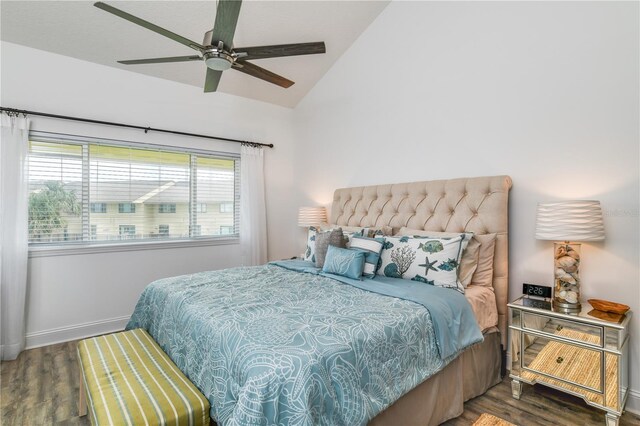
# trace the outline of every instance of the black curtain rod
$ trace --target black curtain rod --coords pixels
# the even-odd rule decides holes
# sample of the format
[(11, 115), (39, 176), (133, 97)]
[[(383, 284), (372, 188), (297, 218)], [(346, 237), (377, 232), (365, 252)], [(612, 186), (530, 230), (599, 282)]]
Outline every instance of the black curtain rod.
[(4, 107), (0, 107), (0, 112), (6, 112), (12, 114), (34, 115), (39, 116), (68, 120), (113, 126), (143, 130), (145, 133), (152, 131), (179, 135), (203, 138), (246, 144), (252, 146), (261, 146), (273, 148), (274, 144), (267, 144), (240, 140), (228, 138), (192, 133), (154, 128), (107, 121), (97, 120), (61, 115), (40, 112)]

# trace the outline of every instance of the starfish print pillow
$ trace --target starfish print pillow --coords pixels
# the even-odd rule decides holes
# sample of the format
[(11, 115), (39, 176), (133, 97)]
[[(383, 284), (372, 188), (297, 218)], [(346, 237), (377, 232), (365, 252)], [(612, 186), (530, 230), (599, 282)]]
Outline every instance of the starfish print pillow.
[(447, 288), (452, 288), (464, 293), (464, 287), (458, 278), (458, 271), (462, 255), (473, 234), (469, 233), (462, 233), (453, 237), (405, 236), (387, 237), (380, 257), (381, 261), (377, 274), (389, 277), (406, 279)]

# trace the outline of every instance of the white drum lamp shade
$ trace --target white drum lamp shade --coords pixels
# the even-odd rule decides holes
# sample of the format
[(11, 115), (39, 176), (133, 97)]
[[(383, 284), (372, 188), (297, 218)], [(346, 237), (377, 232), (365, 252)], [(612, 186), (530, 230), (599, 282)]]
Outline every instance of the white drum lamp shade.
[(580, 298), (581, 286), (579, 270), (581, 261), (581, 244), (573, 242), (590, 241), (600, 241), (605, 239), (603, 219), (601, 207), (599, 201), (585, 200), (538, 203), (536, 226), (536, 239), (557, 241), (554, 245), (554, 308), (569, 313), (575, 313), (581, 310)]
[(327, 222), (327, 216), (325, 207), (318, 206), (316, 207), (303, 207), (299, 208), (298, 217), (298, 225), (302, 227), (314, 226), (318, 226)]
[(538, 205), (536, 225), (536, 239), (541, 240), (566, 241), (600, 241), (605, 239), (603, 219), (600, 201), (584, 200), (578, 201), (567, 201), (540, 203)]

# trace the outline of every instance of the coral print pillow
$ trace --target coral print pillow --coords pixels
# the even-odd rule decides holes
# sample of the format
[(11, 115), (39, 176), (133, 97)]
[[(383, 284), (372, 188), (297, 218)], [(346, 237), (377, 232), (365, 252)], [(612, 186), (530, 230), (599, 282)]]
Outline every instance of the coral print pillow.
[(305, 252), (303, 260), (307, 261), (316, 262), (315, 255), (315, 241), (316, 237), (317, 229), (316, 227), (311, 226), (308, 230), (307, 246)]
[(396, 236), (398, 237), (386, 237), (386, 241), (381, 254), (381, 265), (376, 274), (389, 277), (407, 279), (447, 288), (452, 288), (464, 293), (464, 286), (458, 281), (458, 270), (462, 254), (473, 234), (460, 234), (459, 236), (443, 238)]

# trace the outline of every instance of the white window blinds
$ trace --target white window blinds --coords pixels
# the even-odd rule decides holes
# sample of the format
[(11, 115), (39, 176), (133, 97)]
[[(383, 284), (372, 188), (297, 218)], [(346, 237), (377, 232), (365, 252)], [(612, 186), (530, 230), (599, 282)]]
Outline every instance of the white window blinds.
[[(235, 183), (238, 174), (235, 167), (236, 161), (211, 157), (198, 157), (196, 163), (196, 192), (195, 197), (196, 209), (196, 218), (195, 223), (197, 232), (203, 235), (224, 235), (237, 233), (238, 226), (237, 221), (237, 215), (233, 206), (237, 204)], [(203, 212), (198, 211), (197, 205), (207, 205)], [(219, 207), (231, 204), (231, 208), (225, 210)]]
[(83, 147), (78, 145), (30, 141), (29, 155), (29, 238), (32, 243), (77, 241), (83, 239), (82, 204)]
[[(239, 199), (237, 192), (239, 169), (239, 158), (227, 158), (205, 153), (132, 146), (112, 145), (87, 141), (48, 141), (32, 141), (29, 159), (30, 205), (29, 219), (31, 244), (76, 242), (80, 241), (105, 242), (129, 242), (139, 240), (168, 240), (237, 235)], [(230, 205), (230, 208), (220, 209), (219, 205)]]
[[(107, 213), (90, 213), (90, 223), (97, 226), (95, 240), (178, 238), (189, 238), (189, 184), (190, 177), (189, 166), (190, 158), (189, 154), (157, 151), (127, 147), (117, 147), (102, 145), (90, 145), (89, 150), (90, 174), (90, 201), (107, 205)], [(113, 224), (129, 226), (126, 228), (114, 227)], [(161, 232), (160, 225), (165, 225)]]

